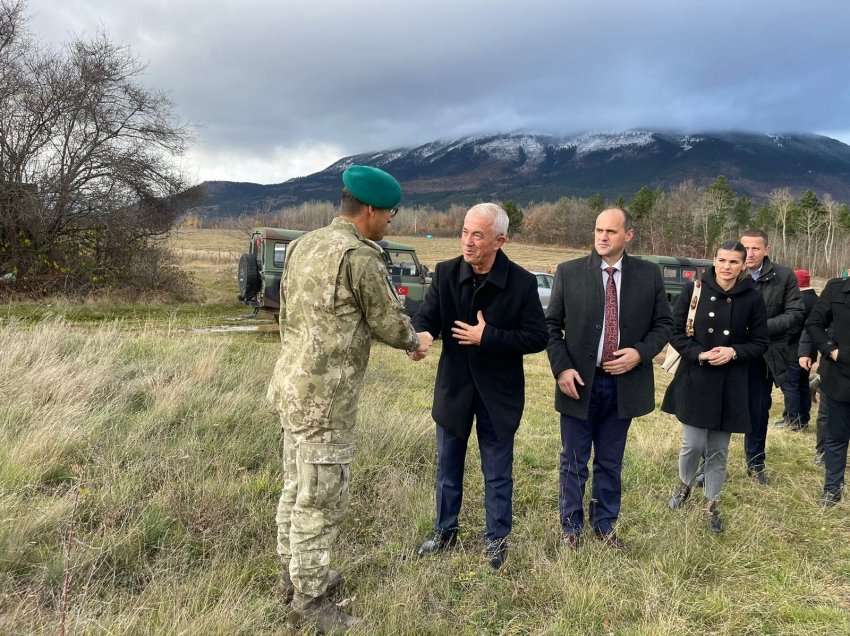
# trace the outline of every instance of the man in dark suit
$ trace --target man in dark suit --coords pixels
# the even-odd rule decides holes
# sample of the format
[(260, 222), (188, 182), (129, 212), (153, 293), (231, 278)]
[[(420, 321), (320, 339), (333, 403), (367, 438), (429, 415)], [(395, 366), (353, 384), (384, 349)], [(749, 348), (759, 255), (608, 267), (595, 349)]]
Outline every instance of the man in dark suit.
[(546, 319), (549, 336), (547, 349), (552, 371), (557, 381), (555, 407), (561, 415), (560, 513), (564, 544), (577, 549), (584, 523), (583, 498), (591, 448), (594, 452), (592, 496), (588, 517), (596, 535), (613, 548), (625, 547), (613, 531), (620, 511), (622, 461), (631, 419), (651, 412), (655, 407), (653, 360), (670, 338), (672, 319), (659, 268), (655, 265), (627, 255), (624, 249), (634, 234), (631, 218), (623, 208), (603, 210), (596, 220), (593, 252), (589, 256), (562, 263), (557, 268)]
[(546, 347), (547, 334), (535, 276), (510, 261), (501, 249), (507, 238), (508, 216), (501, 207), (490, 202), (472, 207), (466, 214), (461, 237), (462, 256), (437, 264), (430, 288), (413, 322), (417, 332), (429, 332), (433, 337), (442, 336), (443, 345), (438, 367), (432, 410), (437, 436), (436, 514), (434, 535), (419, 547), (419, 556), (443, 551), (456, 543), (462, 498), (465, 455), (474, 417), (485, 483), (486, 553), (491, 566), (497, 570), (505, 560), (508, 536), (512, 526), (512, 470), (514, 438), (524, 407), (523, 355), (541, 351)]
[(824, 444), (825, 481), (821, 502), (825, 507), (834, 505), (841, 499), (847, 460), (848, 444), (850, 440), (850, 281), (838, 278), (828, 281), (805, 326), (821, 356), (820, 369), (822, 380), (820, 389), (828, 405), (828, 417), (825, 423)]
[(765, 468), (769, 413), (772, 402), (772, 389), (774, 384), (781, 387), (786, 378), (788, 366), (797, 362), (797, 340), (802, 329), (805, 316), (797, 280), (792, 270), (770, 261), (768, 235), (760, 230), (748, 230), (742, 234), (740, 241), (747, 251), (746, 265), (766, 305), (770, 345), (764, 357), (750, 366), (749, 391), (748, 399), (752, 430), (745, 437), (745, 449), (748, 473), (756, 479), (759, 484), (766, 485), (768, 480)]

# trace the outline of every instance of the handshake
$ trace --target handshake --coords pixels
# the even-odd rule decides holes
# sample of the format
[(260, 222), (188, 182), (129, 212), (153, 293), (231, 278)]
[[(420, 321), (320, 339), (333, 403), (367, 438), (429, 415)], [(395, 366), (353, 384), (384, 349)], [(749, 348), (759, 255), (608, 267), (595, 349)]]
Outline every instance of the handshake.
[(421, 332), (417, 332), (419, 343), (419, 345), (416, 350), (408, 352), (408, 357), (415, 362), (424, 359), (430, 347), (433, 343), (434, 339), (430, 333), (426, 331)]
[[(478, 310), (476, 317), (477, 323), (473, 325), (459, 320), (454, 321), (454, 325), (451, 329), (453, 338), (459, 345), (466, 346), (479, 346), (484, 336), (484, 332), (487, 325), (481, 310)], [(429, 332), (416, 332), (419, 339), (419, 347), (414, 351), (407, 354), (413, 361), (418, 361), (423, 359), (433, 342), (433, 338)]]

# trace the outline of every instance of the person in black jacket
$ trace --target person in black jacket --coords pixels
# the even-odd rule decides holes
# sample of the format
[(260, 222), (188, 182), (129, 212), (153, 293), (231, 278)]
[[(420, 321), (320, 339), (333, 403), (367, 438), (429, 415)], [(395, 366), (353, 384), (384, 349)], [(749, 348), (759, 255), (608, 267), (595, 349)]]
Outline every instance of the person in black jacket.
[(691, 328), (686, 323), (695, 283), (687, 283), (674, 308), (673, 334), (669, 343), (681, 354), (681, 361), (662, 403), (662, 411), (676, 415), (682, 424), (683, 432), (679, 461), (679, 484), (668, 504), (672, 509), (680, 508), (688, 497), (697, 475), (701, 459), (705, 456), (705, 497), (710, 529), (715, 533), (723, 530), (717, 503), (725, 478), (729, 443), (732, 433), (748, 433), (752, 424), (748, 409), (749, 367), (764, 355), (769, 343), (765, 304), (745, 270), (746, 250), (738, 241), (728, 241), (721, 244), (716, 253), (713, 266), (701, 276), (702, 289)]
[(765, 485), (769, 482), (765, 470), (767, 436), (769, 413), (772, 401), (771, 393), (773, 384), (780, 387), (785, 379), (788, 365), (797, 361), (796, 346), (792, 345), (802, 328), (804, 321), (804, 310), (796, 278), (790, 269), (773, 263), (768, 256), (769, 245), (767, 234), (760, 230), (750, 230), (743, 233), (740, 241), (747, 251), (746, 265), (757, 289), (761, 294), (766, 306), (770, 344), (762, 360), (754, 362), (750, 368), (749, 408), (752, 421), (751, 431), (745, 436), (745, 449), (748, 474), (753, 475), (760, 484)]
[(542, 351), (546, 344), (546, 329), (535, 276), (509, 260), (501, 249), (506, 240), (508, 225), (507, 213), (493, 202), (472, 206), (466, 215), (461, 236), (462, 256), (437, 264), (430, 287), (413, 323), (417, 332), (428, 331), (433, 337), (442, 336), (443, 346), (437, 373), (432, 412), (436, 424), (437, 446), (436, 509), (435, 533), (417, 550), (420, 556), (442, 551), (456, 543), (462, 497), (465, 455), (474, 416), (485, 484), (486, 552), (490, 565), (497, 570), (506, 559), (507, 537), (512, 527), (512, 468), (514, 439), (524, 408), (523, 355)]
[[(787, 369), (786, 378), (781, 387), (784, 399), (785, 409), (783, 415), (783, 419), (780, 423), (792, 430), (801, 430), (807, 427), (810, 421), (811, 401), (811, 394), (809, 388), (809, 368), (803, 367), (798, 360), (789, 362)], [(794, 274), (798, 283), (804, 308), (804, 320), (808, 318), (817, 300), (817, 295), (810, 283), (810, 272), (805, 269), (795, 269)], [(799, 354), (800, 342), (803, 331), (790, 340), (790, 344)]]
[(827, 283), (806, 324), (806, 328), (821, 356), (820, 366), (821, 382), (820, 389), (828, 403), (828, 417), (824, 433), (824, 455), (825, 477), (822, 501), (823, 506), (833, 505), (840, 500), (847, 460), (848, 443), (850, 439), (850, 280), (836, 278)]
[(631, 419), (651, 412), (655, 407), (653, 360), (667, 342), (673, 324), (659, 268), (654, 264), (627, 255), (624, 249), (635, 233), (628, 212), (620, 207), (600, 212), (595, 225), (594, 250), (589, 256), (562, 263), (557, 268), (546, 316), (549, 339), (547, 348), (551, 369), (556, 380), (555, 407), (560, 414), (562, 449), (560, 457), (560, 516), (564, 545), (577, 549), (584, 523), (583, 498), (591, 449), (594, 453), (592, 493), (589, 518), (595, 534), (611, 547), (625, 547), (613, 530), (620, 512), (622, 460)]
[[(814, 462), (819, 465), (823, 465), (824, 447), (824, 432), (828, 425), (828, 408), (826, 398), (821, 395), (818, 405), (816, 420), (816, 445)], [(818, 353), (807, 329), (803, 329), (798, 348), (798, 365), (809, 374), (818, 357)], [(809, 387), (810, 395), (814, 398), (820, 389), (820, 376), (816, 375)]]

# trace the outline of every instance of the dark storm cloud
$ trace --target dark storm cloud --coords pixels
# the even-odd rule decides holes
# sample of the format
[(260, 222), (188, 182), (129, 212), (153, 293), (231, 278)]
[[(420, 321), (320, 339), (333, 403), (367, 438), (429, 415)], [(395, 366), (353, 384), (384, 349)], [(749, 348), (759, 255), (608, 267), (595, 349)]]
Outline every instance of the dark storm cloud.
[(31, 28), (38, 35), (57, 42), (102, 28), (148, 63), (145, 82), (169, 92), (181, 117), (196, 127), (198, 164), (269, 164), (282, 171), (297, 153), (324, 162), (336, 155), (411, 144), (468, 133), (525, 129), (561, 133), (647, 126), (699, 130), (731, 128), (770, 131), (850, 131), (850, 46), (844, 30), (850, 22), (850, 3), (834, 1), (681, 1), (611, 2), (473, 1), (339, 2), (329, 1), (241, 2), (66, 0), (58, 8), (52, 0), (30, 0)]

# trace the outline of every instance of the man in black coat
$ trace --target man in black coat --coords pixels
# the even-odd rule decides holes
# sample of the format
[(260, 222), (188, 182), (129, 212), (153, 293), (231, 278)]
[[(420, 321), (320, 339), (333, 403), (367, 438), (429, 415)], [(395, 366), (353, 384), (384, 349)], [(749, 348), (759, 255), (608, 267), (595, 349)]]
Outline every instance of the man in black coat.
[(740, 241), (747, 250), (746, 266), (765, 302), (770, 345), (763, 359), (750, 365), (749, 407), (752, 424), (752, 431), (745, 436), (745, 448), (748, 473), (754, 476), (760, 484), (768, 484), (765, 470), (766, 448), (769, 414), (772, 401), (771, 394), (773, 385), (781, 386), (785, 380), (788, 366), (798, 360), (796, 343), (804, 322), (804, 309), (796, 277), (790, 268), (772, 263), (768, 255), (769, 247), (767, 234), (760, 230), (750, 230), (743, 233)]
[(583, 498), (591, 447), (594, 451), (593, 490), (589, 517), (595, 533), (613, 547), (624, 547), (613, 531), (620, 511), (622, 460), (631, 419), (652, 411), (655, 407), (653, 360), (670, 338), (672, 319), (660, 272), (657, 265), (626, 255), (624, 249), (635, 233), (626, 210), (615, 208), (603, 211), (596, 219), (594, 250), (589, 256), (559, 264), (557, 269), (546, 317), (549, 339), (547, 350), (552, 371), (557, 381), (555, 407), (560, 414), (562, 449), (560, 460), (560, 515), (565, 544), (576, 549), (584, 522)]
[[(786, 426), (792, 430), (801, 430), (807, 427), (810, 421), (811, 403), (811, 394), (809, 386), (810, 367), (803, 367), (798, 360), (791, 360), (788, 365), (785, 380), (781, 387), (783, 395), (785, 408), (783, 414), (783, 420), (777, 423)], [(810, 272), (805, 269), (795, 269), (794, 274), (797, 280), (804, 309), (804, 323), (810, 314), (817, 300), (817, 294), (811, 286)], [(804, 329), (789, 343), (794, 351), (798, 352), (798, 359)]]
[(520, 423), (524, 405), (523, 355), (541, 351), (546, 347), (547, 334), (535, 276), (509, 260), (501, 249), (508, 232), (508, 216), (501, 207), (491, 202), (472, 206), (466, 215), (461, 236), (462, 256), (437, 264), (430, 288), (413, 322), (417, 332), (428, 331), (433, 337), (442, 336), (443, 346), (437, 373), (432, 412), (437, 434), (436, 520), (434, 536), (423, 543), (418, 552), (420, 556), (445, 550), (456, 542), (462, 497), (465, 454), (474, 416), (485, 484), (486, 552), (490, 565), (497, 570), (505, 560), (508, 536), (512, 526), (512, 469), (514, 437)]
[(836, 278), (829, 281), (820, 296), (805, 326), (817, 349), (821, 353), (820, 372), (822, 380), (820, 389), (828, 404), (828, 414), (824, 434), (824, 453), (825, 479), (822, 502), (826, 506), (833, 505), (841, 499), (841, 490), (843, 486), (847, 459), (848, 443), (850, 439), (850, 281)]

